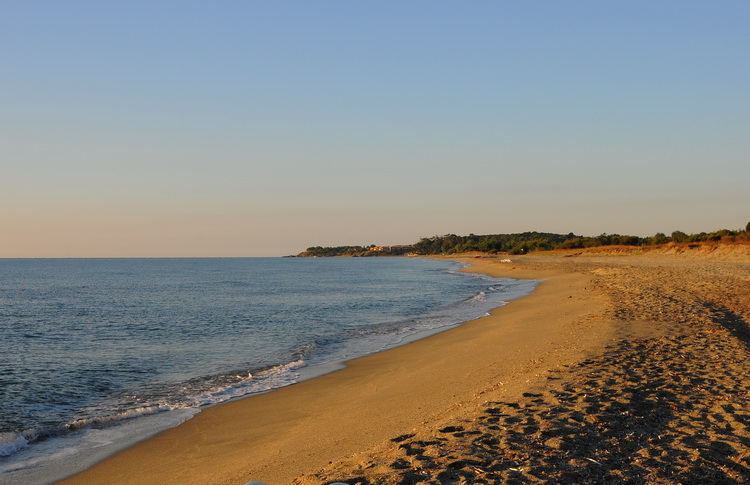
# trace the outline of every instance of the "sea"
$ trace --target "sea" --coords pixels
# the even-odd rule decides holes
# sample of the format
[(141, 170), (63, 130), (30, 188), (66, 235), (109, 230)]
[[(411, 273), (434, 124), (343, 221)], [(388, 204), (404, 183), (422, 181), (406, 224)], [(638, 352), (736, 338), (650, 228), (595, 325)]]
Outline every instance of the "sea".
[(487, 315), (490, 310), (533, 291), (538, 281), (502, 279), (462, 271), (459, 262), (406, 257), (367, 258), (56, 259), (0, 259), (0, 483), (50, 483), (88, 467), (119, 450), (191, 418), (205, 407), (291, 385), (344, 367), (346, 361), (400, 345)]

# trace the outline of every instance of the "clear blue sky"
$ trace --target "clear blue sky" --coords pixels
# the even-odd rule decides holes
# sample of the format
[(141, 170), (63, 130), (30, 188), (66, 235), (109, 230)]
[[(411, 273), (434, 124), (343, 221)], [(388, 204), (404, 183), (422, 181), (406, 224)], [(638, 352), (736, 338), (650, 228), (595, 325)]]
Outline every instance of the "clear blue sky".
[(401, 244), (431, 235), (506, 233), (533, 230), (594, 235), (605, 233), (645, 235), (744, 228), (750, 216), (750, 1), (628, 1), (449, 2), (427, 1), (299, 1), (128, 1), (5, 1), (0, 8), (0, 256), (258, 256), (294, 254), (312, 245)]

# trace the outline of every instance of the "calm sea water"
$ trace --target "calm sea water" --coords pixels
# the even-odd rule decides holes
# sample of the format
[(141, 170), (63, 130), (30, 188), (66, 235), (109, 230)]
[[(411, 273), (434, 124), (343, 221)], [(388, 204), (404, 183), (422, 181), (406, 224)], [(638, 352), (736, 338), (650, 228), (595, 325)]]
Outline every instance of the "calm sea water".
[(531, 291), (536, 283), (460, 273), (458, 263), (409, 258), (246, 258), (240, 259), (109, 259), (0, 260), (0, 483), (44, 483), (81, 469), (122, 447), (191, 417), (202, 407), (253, 393), (264, 392), (333, 370), (349, 359), (376, 352), (486, 314), (491, 309)]

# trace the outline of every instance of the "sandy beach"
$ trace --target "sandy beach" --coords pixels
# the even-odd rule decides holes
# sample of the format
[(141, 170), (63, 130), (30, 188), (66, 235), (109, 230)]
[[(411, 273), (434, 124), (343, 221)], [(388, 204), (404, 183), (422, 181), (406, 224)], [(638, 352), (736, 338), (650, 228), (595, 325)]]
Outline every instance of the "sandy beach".
[(269, 393), (206, 409), (190, 421), (118, 454), (62, 483), (79, 484), (122, 483), (242, 484), (258, 480), (269, 485), (342, 483), (355, 484), (561, 483), (747, 483), (750, 479), (750, 330), (750, 254), (746, 246), (706, 247), (664, 250), (656, 251), (563, 252), (525, 256), (466, 258), (474, 271), (496, 276), (544, 280), (533, 295), (516, 300), (487, 317), (408, 345), (352, 361), (346, 369)]

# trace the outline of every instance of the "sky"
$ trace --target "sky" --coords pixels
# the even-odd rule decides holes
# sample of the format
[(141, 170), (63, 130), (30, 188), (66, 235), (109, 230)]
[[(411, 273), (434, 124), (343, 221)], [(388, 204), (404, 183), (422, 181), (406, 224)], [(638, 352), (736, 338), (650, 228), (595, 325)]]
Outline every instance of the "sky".
[(448, 234), (490, 234), (536, 231), (593, 235), (617, 233), (644, 236), (744, 228), (750, 217), (750, 2), (742, 1), (427, 1), (131, 1), (125, 2), (8, 0), (0, 6), (0, 257), (176, 257), (283, 256), (314, 246), (409, 244), (430, 236)]

